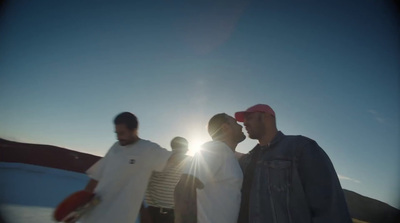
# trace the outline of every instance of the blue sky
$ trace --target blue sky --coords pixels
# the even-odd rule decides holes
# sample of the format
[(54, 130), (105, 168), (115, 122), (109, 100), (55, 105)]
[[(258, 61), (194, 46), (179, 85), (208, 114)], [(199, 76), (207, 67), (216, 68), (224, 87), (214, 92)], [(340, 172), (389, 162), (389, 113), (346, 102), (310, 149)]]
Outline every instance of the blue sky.
[[(193, 147), (208, 140), (206, 125), (210, 117), (219, 112), (231, 114), (258, 103), (266, 103), (273, 107), (277, 115), (278, 128), (286, 134), (305, 135), (317, 141), (330, 157), (339, 175), (343, 187), (400, 208), (400, 144), (399, 137), (400, 133), (399, 26), (397, 13), (389, 1), (271, 1), (205, 1), (196, 3), (156, 1), (149, 3), (137, 1), (95, 1), (13, 0), (5, 3), (1, 13), (0, 24), (0, 137), (19, 141), (54, 145), (103, 156), (115, 139), (112, 120), (118, 112), (129, 111), (137, 115), (140, 123), (139, 134), (143, 138), (152, 140), (169, 149), (169, 141), (176, 135), (186, 137)], [(248, 152), (257, 142), (247, 139), (236, 148), (240, 152)]]

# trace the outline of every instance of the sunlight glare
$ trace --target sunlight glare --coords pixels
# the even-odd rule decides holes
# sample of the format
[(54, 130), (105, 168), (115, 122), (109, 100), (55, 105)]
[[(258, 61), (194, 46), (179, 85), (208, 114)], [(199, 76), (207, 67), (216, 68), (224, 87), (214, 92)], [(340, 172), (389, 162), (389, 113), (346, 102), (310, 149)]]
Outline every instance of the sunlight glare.
[(189, 150), (187, 154), (187, 155), (191, 156), (195, 156), (193, 155), (200, 150), (202, 143), (203, 145), (206, 141), (205, 140), (201, 140), (197, 138), (194, 139), (190, 140), (189, 141)]

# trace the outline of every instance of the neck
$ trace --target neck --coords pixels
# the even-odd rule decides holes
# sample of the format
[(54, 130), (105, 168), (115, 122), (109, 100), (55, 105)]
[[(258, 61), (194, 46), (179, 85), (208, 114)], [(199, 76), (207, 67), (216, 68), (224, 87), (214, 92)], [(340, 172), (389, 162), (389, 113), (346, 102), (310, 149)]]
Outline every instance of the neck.
[(258, 140), (260, 145), (263, 146), (268, 146), (271, 142), (278, 132), (277, 129), (273, 129), (272, 131), (269, 131)]
[(126, 145), (130, 145), (136, 143), (139, 139), (140, 138), (136, 136), (131, 139), (133, 140), (129, 140), (131, 141)]
[(222, 140), (220, 141), (224, 142), (234, 153), (236, 148), (238, 144), (238, 143), (232, 140), (224, 139), (226, 140)]

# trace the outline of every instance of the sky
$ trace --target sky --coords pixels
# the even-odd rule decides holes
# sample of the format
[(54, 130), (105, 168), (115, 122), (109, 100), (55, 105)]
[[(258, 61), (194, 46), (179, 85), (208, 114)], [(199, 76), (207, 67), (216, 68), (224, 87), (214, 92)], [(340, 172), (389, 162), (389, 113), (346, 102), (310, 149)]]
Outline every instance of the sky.
[[(224, 112), (230, 115), (259, 103), (269, 104), (276, 112), (278, 130), (288, 135), (303, 135), (315, 140), (330, 157), (339, 176), (342, 187), (400, 208), (400, 78), (399, 14), (392, 1), (367, 1), (363, 0), (339, 1), (240, 1), (125, 1), (95, 0), (67, 1), (41, 0), (8, 0), (3, 3), (0, 15), (0, 137), (21, 142), (48, 144), (102, 156), (116, 140), (112, 120), (119, 112), (130, 111), (139, 118), (139, 137), (153, 141), (168, 149), (170, 141), (175, 135), (187, 138), (192, 150), (210, 139), (206, 130), (207, 121), (215, 114)], [(236, 147), (238, 152), (246, 153), (258, 143), (254, 140), (247, 139)]]

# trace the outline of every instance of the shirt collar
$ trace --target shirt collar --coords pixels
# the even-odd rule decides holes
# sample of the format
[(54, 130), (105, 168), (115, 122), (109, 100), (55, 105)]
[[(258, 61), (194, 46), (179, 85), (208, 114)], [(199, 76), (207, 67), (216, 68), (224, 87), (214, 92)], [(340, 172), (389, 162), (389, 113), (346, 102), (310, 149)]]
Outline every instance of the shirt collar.
[(285, 135), (280, 131), (277, 132), (277, 133), (271, 141), (267, 146), (262, 146), (259, 144), (258, 144), (248, 153), (253, 153), (255, 151), (259, 148), (261, 149), (265, 148), (269, 148), (273, 145), (277, 143), (281, 140), (282, 140)]

